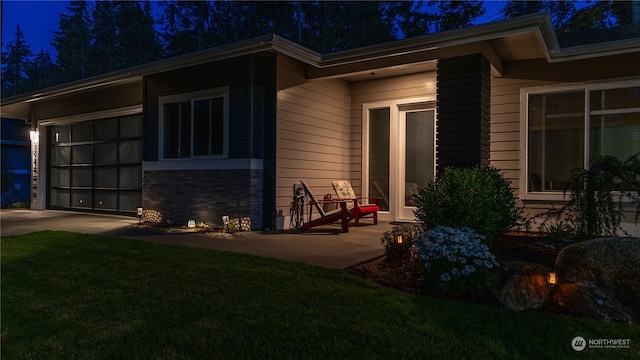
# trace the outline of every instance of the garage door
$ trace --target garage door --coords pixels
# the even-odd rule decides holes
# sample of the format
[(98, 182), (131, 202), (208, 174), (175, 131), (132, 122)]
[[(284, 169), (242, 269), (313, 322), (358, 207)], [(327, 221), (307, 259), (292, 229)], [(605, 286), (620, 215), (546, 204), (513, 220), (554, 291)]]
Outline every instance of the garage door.
[(48, 200), (49, 208), (88, 210), (133, 213), (141, 203), (142, 175), (141, 167), (142, 157), (142, 115), (136, 115), (88, 121), (66, 125), (48, 127), (48, 136), (50, 147), (49, 195)]

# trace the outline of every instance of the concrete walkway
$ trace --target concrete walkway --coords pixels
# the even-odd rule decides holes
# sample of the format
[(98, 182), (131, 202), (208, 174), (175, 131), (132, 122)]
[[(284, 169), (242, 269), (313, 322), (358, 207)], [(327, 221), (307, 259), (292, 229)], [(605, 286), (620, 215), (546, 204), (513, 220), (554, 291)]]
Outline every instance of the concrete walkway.
[(389, 224), (381, 222), (377, 225), (371, 225), (369, 220), (362, 221), (360, 227), (351, 227), (349, 233), (341, 233), (339, 224), (319, 227), (304, 233), (284, 231), (264, 233), (260, 232), (242, 232), (234, 234), (225, 234), (210, 232), (198, 232), (180, 229), (156, 226), (139, 225), (136, 218), (122, 216), (49, 210), (2, 209), (0, 213), (0, 233), (2, 237), (23, 234), (45, 230), (60, 230), (112, 236), (168, 244), (203, 248), (250, 254), (306, 263), (327, 268), (345, 268), (383, 255), (384, 249), (380, 242), (383, 233), (393, 227)]

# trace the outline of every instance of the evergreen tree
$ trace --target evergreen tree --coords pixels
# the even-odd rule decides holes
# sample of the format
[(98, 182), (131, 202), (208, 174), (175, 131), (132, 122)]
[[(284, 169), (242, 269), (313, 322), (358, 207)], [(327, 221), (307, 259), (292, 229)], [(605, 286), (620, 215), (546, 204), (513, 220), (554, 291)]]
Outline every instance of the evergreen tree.
[(117, 2), (116, 17), (116, 26), (119, 32), (115, 35), (122, 67), (130, 67), (158, 60), (162, 58), (162, 49), (156, 32), (154, 28), (154, 19), (152, 13), (150, 2), (146, 1), (141, 2)]
[(432, 26), (435, 19), (433, 15), (423, 10), (425, 5), (424, 1), (392, 1), (384, 3), (385, 9), (384, 14), (385, 18), (394, 20), (394, 35), (398, 38), (407, 38), (427, 34)]
[(163, 25), (161, 36), (163, 43), (165, 56), (167, 57), (185, 54), (204, 49), (210, 47), (219, 43), (215, 37), (215, 13), (212, 4), (208, 1), (188, 1), (166, 0), (161, 2), (161, 6), (163, 10), (159, 23)]
[(225, 25), (231, 27), (233, 31), (240, 34), (236, 40), (239, 40), (272, 33), (291, 39), (295, 25), (294, 18), (297, 7), (293, 2), (285, 2), (247, 1), (242, 2), (235, 2), (238, 13), (238, 21), (232, 23), (226, 22)]
[(86, 67), (87, 71), (86, 75), (87, 77), (114, 71), (122, 67), (120, 53), (118, 47), (118, 26), (116, 11), (116, 6), (114, 2), (107, 0), (105, 1), (97, 1), (92, 9), (89, 24), (90, 45), (87, 52), (87, 62)]
[(57, 67), (53, 61), (49, 52), (47, 51), (41, 50), (35, 58), (31, 61), (26, 70), (27, 80), (27, 87), (29, 91), (32, 91), (49, 87), (56, 85), (55, 80), (57, 72)]
[(91, 45), (90, 20), (90, 9), (88, 3), (83, 1), (72, 1), (67, 8), (69, 14), (60, 14), (59, 26), (60, 30), (55, 32), (52, 44), (56, 49), (58, 56), (57, 61), (59, 70), (58, 75), (57, 82), (62, 83), (84, 78), (88, 75), (87, 67), (89, 50)]
[(19, 25), (16, 25), (15, 40), (9, 42), (5, 45), (6, 51), (2, 51), (2, 97), (7, 97), (19, 94), (28, 91), (27, 84), (27, 70), (30, 65), (32, 52), (26, 41), (24, 34)]
[(435, 32), (457, 29), (468, 26), (478, 17), (484, 14), (485, 10), (481, 1), (433, 1), (429, 1), (429, 6), (437, 5), (438, 10), (437, 20), (435, 24)]
[(383, 2), (371, 1), (345, 1), (339, 2), (324, 1), (318, 2), (303, 3), (304, 18), (302, 42), (305, 46), (322, 53), (334, 52), (394, 40), (394, 20), (388, 16), (389, 12), (389, 5)]

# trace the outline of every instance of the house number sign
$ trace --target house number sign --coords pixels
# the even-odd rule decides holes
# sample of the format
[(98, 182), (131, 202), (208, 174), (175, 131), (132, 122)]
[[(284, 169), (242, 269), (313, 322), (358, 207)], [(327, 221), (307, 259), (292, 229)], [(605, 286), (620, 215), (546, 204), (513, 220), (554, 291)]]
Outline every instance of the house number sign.
[(38, 141), (37, 136), (32, 139), (31, 146), (32, 161), (31, 176), (32, 176), (31, 181), (32, 184), (31, 189), (31, 208), (37, 208), (38, 192), (38, 152), (39, 154), (38, 147)]

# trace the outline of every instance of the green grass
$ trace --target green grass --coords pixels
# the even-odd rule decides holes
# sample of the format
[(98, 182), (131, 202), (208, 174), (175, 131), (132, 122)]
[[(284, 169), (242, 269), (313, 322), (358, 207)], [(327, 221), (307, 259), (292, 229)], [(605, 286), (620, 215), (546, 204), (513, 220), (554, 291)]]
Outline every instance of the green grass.
[[(640, 354), (640, 326), (544, 315), (532, 312), (514, 313), (503, 308), (414, 296), (378, 286), (339, 270), (324, 269), (303, 264), (239, 254), (64, 232), (48, 231), (19, 236), (5, 237), (1, 239), (2, 311), (1, 335), (3, 359), (195, 359), (241, 358), (274, 359), (301, 358), (397, 359), (401, 358), (482, 359), (638, 358)], [(631, 349), (589, 349), (577, 354), (570, 346), (571, 339), (578, 335), (588, 338), (631, 338)]]

